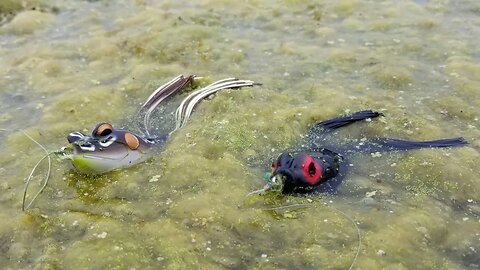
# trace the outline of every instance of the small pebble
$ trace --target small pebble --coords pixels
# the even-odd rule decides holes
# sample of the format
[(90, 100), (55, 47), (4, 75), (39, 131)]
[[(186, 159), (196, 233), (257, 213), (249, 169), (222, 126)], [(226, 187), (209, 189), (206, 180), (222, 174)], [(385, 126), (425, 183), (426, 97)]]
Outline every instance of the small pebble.
[(156, 175), (152, 177), (149, 181), (150, 183), (155, 182), (157, 182), (159, 180), (160, 176), (161, 175)]
[(374, 199), (370, 197), (366, 197), (362, 199), (361, 202), (365, 205), (369, 206), (373, 206), (377, 205), (377, 201)]
[(375, 196), (377, 192), (377, 190), (373, 190), (375, 191), (367, 192), (366, 193), (366, 197), (369, 198)]
[(105, 239), (107, 235), (107, 232), (102, 232), (101, 234), (97, 234), (97, 238)]

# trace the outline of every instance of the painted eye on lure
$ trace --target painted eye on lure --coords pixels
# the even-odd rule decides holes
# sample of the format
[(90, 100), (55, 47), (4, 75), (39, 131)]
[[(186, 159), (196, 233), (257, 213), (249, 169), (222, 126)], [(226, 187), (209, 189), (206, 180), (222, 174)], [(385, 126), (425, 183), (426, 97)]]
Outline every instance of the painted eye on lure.
[(107, 123), (101, 123), (96, 127), (92, 133), (94, 134), (92, 135), (103, 136), (101, 137), (111, 134), (113, 130), (113, 126), (111, 124)]

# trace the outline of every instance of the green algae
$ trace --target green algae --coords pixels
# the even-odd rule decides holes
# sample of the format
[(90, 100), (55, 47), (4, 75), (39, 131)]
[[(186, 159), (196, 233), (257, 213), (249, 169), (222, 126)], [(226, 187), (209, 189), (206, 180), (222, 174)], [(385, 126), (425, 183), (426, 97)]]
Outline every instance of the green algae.
[(5, 0), (0, 2), (0, 18), (5, 17), (7, 18), (16, 14), (21, 11), (25, 10), (34, 9), (32, 10), (44, 8), (46, 6), (43, 2), (42, 0), (26, 0), (22, 1), (10, 0)]
[[(0, 262), (7, 268), (66, 269), (184, 269), (200, 267), (218, 269), (292, 269), (349, 268), (357, 248), (356, 230), (348, 220), (330, 207), (335, 207), (352, 217), (360, 227), (363, 243), (355, 266), (362, 269), (474, 269), (479, 263), (474, 250), (478, 250), (478, 174), (476, 167), (479, 146), (478, 115), (478, 47), (474, 37), (479, 33), (476, 1), (468, 1), (458, 6), (446, 1), (389, 2), (367, 1), (328, 1), (236, 2), (215, 0), (191, 3), (142, 1), (59, 1), (37, 11), (24, 11), (15, 5), (16, 22), (13, 17), (1, 26), (0, 61), (0, 126), (13, 132), (2, 132), (0, 168), (4, 180), (1, 184)], [(22, 128), (49, 149), (57, 149), (66, 143), (65, 135), (74, 130), (88, 133), (97, 122), (108, 121), (119, 127), (135, 127), (135, 114), (142, 101), (159, 85), (180, 73), (206, 76), (197, 84), (202, 85), (229, 76), (252, 79), (264, 85), (222, 92), (198, 105), (188, 125), (174, 134), (161, 150), (146, 162), (130, 168), (94, 177), (75, 174), (55, 159), (50, 185), (27, 213), (20, 212), (24, 178), (43, 152), (15, 129)], [(307, 198), (284, 196), (259, 196), (244, 204), (244, 195), (263, 186), (262, 175), (282, 150), (296, 146), (313, 123), (346, 113), (367, 108), (384, 111), (386, 117), (346, 128), (335, 135), (334, 143), (351, 142), (364, 138), (385, 137), (425, 140), (464, 135), (471, 145), (462, 149), (434, 149), (376, 155), (355, 155), (350, 161), (353, 165), (337, 195)], [(303, 203), (308, 207), (265, 212), (257, 208)], [(43, 164), (32, 182), (32, 189), (39, 187), (46, 168)], [(183, 93), (161, 112), (167, 114), (187, 93)]]

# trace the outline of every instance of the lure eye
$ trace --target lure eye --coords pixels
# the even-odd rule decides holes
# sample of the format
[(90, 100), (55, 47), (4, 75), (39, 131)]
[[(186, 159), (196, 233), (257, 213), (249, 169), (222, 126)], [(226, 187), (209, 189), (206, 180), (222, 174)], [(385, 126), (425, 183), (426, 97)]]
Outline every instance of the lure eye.
[(125, 132), (125, 141), (127, 145), (131, 150), (137, 150), (140, 144), (139, 140), (136, 136), (132, 134), (127, 132), (126, 134)]
[(311, 156), (307, 154), (304, 159), (302, 163), (302, 169), (303, 175), (308, 182), (313, 185), (317, 183), (320, 180), (322, 176), (322, 171), (320, 166), (316, 160)]
[(100, 136), (106, 136), (112, 133), (113, 129), (112, 125), (108, 123), (102, 123), (97, 127), (95, 131), (95, 135)]

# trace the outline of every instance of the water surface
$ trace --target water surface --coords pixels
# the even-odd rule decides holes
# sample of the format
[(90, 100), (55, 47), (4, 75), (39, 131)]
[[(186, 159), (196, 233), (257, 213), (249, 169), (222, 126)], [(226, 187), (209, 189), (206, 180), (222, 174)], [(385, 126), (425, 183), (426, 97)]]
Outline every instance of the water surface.
[[(480, 55), (478, 40), (480, 33), (480, 4), (476, 1), (293, 1), (182, 1), (100, 1), (27, 1), (28, 5), (8, 10), (0, 5), (5, 19), (0, 27), (0, 128), (10, 130), (1, 132), (0, 183), (0, 262), (5, 269), (327, 269), (349, 269), (358, 248), (356, 228), (339, 210), (356, 221), (363, 241), (354, 269), (477, 269), (480, 265), (480, 236), (479, 175)], [(162, 152), (139, 166), (94, 177), (75, 174), (60, 162), (55, 162), (50, 184), (30, 211), (20, 212), (24, 179), (43, 152), (17, 130), (22, 129), (53, 151), (66, 144), (66, 135), (73, 130), (87, 132), (99, 122), (108, 121), (119, 127), (135, 127), (135, 111), (152, 90), (179, 74), (195, 74), (211, 81), (233, 76), (262, 82), (263, 86), (221, 93), (199, 105), (187, 127), (175, 133)], [(295, 146), (313, 123), (361, 109), (381, 110), (387, 117), (345, 128), (336, 135), (338, 143), (379, 136), (419, 140), (463, 136), (471, 143), (466, 148), (425, 150), (377, 155), (354, 156), (350, 171), (336, 195), (305, 197), (257, 197), (248, 208), (241, 205), (246, 194), (263, 186), (262, 175), (283, 149)], [(256, 208), (305, 203), (308, 207), (264, 211)], [(40, 187), (44, 165), (32, 183), (32, 189)]]

